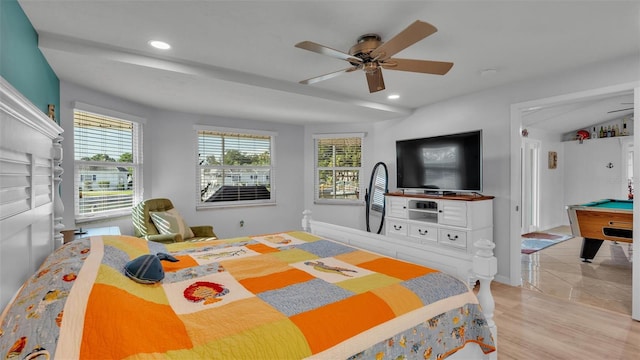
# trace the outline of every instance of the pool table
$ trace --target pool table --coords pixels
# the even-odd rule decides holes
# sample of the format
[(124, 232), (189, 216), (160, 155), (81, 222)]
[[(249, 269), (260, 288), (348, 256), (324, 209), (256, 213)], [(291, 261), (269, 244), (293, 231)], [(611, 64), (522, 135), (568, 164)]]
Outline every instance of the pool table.
[(597, 253), (604, 240), (632, 243), (633, 239), (633, 200), (604, 199), (583, 204), (567, 206), (568, 214), (573, 235), (584, 238), (580, 256), (584, 262), (591, 262)]

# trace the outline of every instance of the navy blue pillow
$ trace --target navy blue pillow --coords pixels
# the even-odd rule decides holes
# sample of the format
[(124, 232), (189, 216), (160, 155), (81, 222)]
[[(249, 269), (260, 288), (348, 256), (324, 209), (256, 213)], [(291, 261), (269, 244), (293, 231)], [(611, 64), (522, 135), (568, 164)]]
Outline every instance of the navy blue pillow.
[(125, 272), (127, 276), (137, 282), (145, 284), (152, 284), (161, 281), (164, 277), (164, 271), (160, 260), (165, 260), (173, 262), (180, 261), (169, 254), (159, 253), (157, 255), (151, 254), (146, 254), (138, 257), (128, 262), (125, 266)]

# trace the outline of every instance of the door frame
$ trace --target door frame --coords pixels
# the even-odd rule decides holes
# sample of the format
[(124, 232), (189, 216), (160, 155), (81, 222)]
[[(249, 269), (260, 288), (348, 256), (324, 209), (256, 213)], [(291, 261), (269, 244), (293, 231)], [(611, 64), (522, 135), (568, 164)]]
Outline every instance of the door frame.
[[(539, 221), (540, 215), (539, 211), (540, 171), (541, 142), (540, 140), (523, 137), (521, 145), (522, 182), (521, 187), (522, 204), (521, 211), (521, 234), (539, 230)], [(531, 191), (532, 195), (529, 199), (525, 195), (527, 191)], [(534, 159), (527, 160), (532, 154), (533, 150), (535, 153)], [(526, 219), (534, 219), (531, 223)]]
[[(510, 276), (509, 281), (511, 286), (522, 286), (521, 271), (521, 224), (522, 192), (521, 136), (523, 128), (522, 123), (522, 112), (537, 107), (550, 107), (566, 103), (618, 93), (634, 92), (634, 108), (636, 114), (640, 114), (640, 82), (631, 82), (557, 96), (516, 103), (511, 105), (511, 115), (510, 134), (511, 142), (510, 171), (511, 175), (510, 184), (510, 258)], [(637, 230), (634, 234), (633, 248), (632, 293), (632, 318), (640, 321), (640, 266), (635, 266), (640, 263), (640, 237)], [(634, 156), (634, 189), (638, 189), (640, 182), (640, 156)], [(640, 154), (640, 126), (634, 127), (634, 154)], [(640, 216), (634, 216), (633, 225), (635, 229), (640, 229)], [(636, 201), (634, 205), (634, 214), (640, 214), (640, 202)]]

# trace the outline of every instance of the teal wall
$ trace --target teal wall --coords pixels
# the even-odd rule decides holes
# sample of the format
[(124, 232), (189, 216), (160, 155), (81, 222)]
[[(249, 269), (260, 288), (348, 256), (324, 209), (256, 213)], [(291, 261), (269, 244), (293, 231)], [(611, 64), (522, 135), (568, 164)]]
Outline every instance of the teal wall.
[(55, 104), (56, 110), (56, 122), (59, 123), (60, 93), (59, 79), (51, 68), (38, 47), (38, 35), (16, 0), (0, 0), (0, 75), (41, 110), (46, 114), (48, 113), (48, 104)]

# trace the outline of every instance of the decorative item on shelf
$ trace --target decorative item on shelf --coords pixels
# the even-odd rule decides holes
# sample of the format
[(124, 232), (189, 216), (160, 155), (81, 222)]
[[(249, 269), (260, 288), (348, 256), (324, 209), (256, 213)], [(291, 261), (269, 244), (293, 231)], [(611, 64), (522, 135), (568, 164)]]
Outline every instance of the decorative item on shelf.
[(548, 168), (551, 169), (556, 169), (557, 167), (557, 152), (555, 151), (549, 151), (548, 156)]
[(528, 137), (529, 134), (527, 129), (525, 128), (524, 130), (523, 128), (521, 132), (522, 136), (523, 137)]
[(583, 140), (591, 138), (590, 137), (590, 135), (588, 131), (584, 130), (578, 130), (576, 134), (576, 136), (580, 144), (584, 143), (583, 142)]
[(628, 179), (628, 198), (629, 200), (633, 200), (634, 196), (633, 181), (632, 179)]
[(51, 120), (55, 121), (55, 104), (48, 104), (48, 116)]

